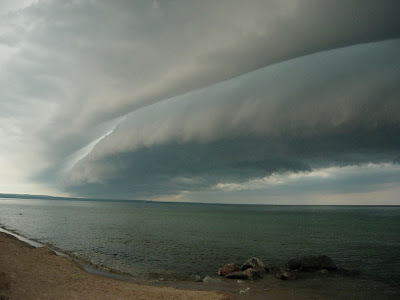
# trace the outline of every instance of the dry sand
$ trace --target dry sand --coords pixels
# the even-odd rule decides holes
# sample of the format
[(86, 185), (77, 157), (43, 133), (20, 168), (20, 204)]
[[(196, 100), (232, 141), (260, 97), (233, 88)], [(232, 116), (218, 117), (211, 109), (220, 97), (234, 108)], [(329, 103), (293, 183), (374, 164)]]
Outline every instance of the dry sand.
[(131, 283), (103, 277), (88, 273), (79, 266), (70, 258), (58, 256), (51, 250), (45, 247), (41, 248), (35, 248), (21, 241), (10, 235), (0, 232), (0, 299), (10, 299), (15, 300), (24, 299), (205, 299), (209, 300), (216, 299), (232, 299), (229, 295), (215, 292), (181, 290), (169, 287), (156, 287)]

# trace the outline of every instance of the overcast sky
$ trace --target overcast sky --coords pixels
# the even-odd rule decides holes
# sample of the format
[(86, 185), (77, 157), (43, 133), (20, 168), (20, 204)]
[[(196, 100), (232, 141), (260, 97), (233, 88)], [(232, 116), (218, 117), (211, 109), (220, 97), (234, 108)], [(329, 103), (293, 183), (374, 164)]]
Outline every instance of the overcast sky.
[(0, 192), (105, 198), (232, 203), (319, 204), (400, 204), (400, 9), (400, 0), (351, 0), (179, 1), (76, 0), (72, 1), (28, 0), (2, 0), (0, 6)]

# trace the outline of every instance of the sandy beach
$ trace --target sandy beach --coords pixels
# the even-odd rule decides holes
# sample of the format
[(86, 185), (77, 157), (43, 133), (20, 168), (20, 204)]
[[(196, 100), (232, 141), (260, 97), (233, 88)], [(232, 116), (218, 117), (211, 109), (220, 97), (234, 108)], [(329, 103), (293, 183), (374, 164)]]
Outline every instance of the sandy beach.
[(222, 299), (233, 299), (228, 295), (221, 293), (206, 291), (198, 291), (180, 290), (169, 287), (156, 287), (132, 283), (99, 276), (86, 272), (70, 258), (58, 256), (51, 250), (45, 247), (35, 248), (5, 233), (0, 232), (0, 299), (10, 299), (14, 300), (23, 299)]

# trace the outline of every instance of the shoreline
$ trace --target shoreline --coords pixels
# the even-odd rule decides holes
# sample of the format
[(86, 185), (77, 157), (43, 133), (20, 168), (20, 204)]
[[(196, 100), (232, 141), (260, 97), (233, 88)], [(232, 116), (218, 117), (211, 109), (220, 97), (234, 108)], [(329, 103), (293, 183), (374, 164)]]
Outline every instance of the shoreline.
[[(267, 289), (261, 293), (251, 288), (251, 292), (247, 293), (250, 289), (247, 285), (243, 286), (225, 282), (213, 283), (177, 281), (157, 281), (151, 282), (144, 280), (140, 280), (127, 274), (93, 265), (43, 243), (26, 238), (13, 231), (0, 227), (0, 300), (37, 299), (162, 299), (196, 299), (203, 300), (266, 299), (264, 298), (281, 300), (294, 299), (309, 299), (310, 295), (296, 292), (292, 290), (283, 290)], [(311, 297), (315, 299), (324, 299), (320, 297)]]
[[(31, 299), (201, 299), (250, 299), (254, 300), (263, 299), (334, 299), (338, 297), (351, 296), (355, 299), (373, 299), (377, 296), (382, 297), (382, 293), (374, 294), (369, 293), (361, 294), (355, 291), (340, 292), (327, 281), (324, 282), (325, 288), (316, 290), (315, 288), (308, 289), (298, 285), (294, 282), (282, 282), (271, 275), (266, 276), (274, 281), (226, 281), (222, 278), (212, 282), (166, 281), (155, 281), (141, 280), (129, 275), (87, 263), (73, 256), (54, 249), (50, 246), (26, 238), (12, 231), (0, 227), (0, 300)], [(328, 293), (323, 291), (330, 285)]]
[(116, 270), (109, 269), (101, 266), (97, 266), (92, 264), (77, 257), (58, 248), (51, 245), (44, 244), (36, 240), (29, 239), (11, 230), (5, 228), (0, 226), (0, 233), (2, 232), (15, 238), (22, 242), (34, 247), (35, 248), (47, 248), (51, 251), (55, 252), (58, 256), (65, 257), (72, 260), (81, 268), (85, 271), (91, 274), (113, 279), (125, 281), (134, 283), (139, 284), (145, 284), (145, 282), (136, 279), (128, 274), (125, 274)]
[(86, 272), (94, 275), (141, 285), (156, 286), (166, 286), (180, 289), (191, 290), (191, 286), (195, 286), (195, 290), (207, 290), (216, 291), (218, 290), (211, 287), (207, 288), (204, 283), (187, 280), (152, 280), (136, 277), (131, 274), (127, 273), (100, 265), (96, 265), (52, 245), (44, 244), (37, 240), (27, 238), (12, 230), (4, 228), (4, 225), (0, 224), (0, 233), (2, 232), (14, 238), (35, 248), (47, 248), (58, 256), (65, 257), (71, 260)]
[(234, 299), (233, 295), (227, 293), (212, 291), (177, 289), (172, 287), (162, 286), (161, 287), (135, 283), (119, 279), (89, 273), (72, 258), (67, 256), (59, 256), (51, 249), (45, 246), (41, 247), (35, 247), (13, 235), (1, 231), (0, 236), (0, 295), (1, 299), (110, 299), (214, 299), (223, 300)]
[(203, 300), (266, 299), (264, 298), (281, 300), (294, 299), (331, 299), (331, 297), (323, 297), (302, 292), (295, 289), (274, 289), (273, 287), (261, 290), (256, 288), (257, 283), (249, 281), (246, 285), (223, 282), (215, 283), (193, 282), (175, 282), (163, 281), (151, 282), (136, 279), (128, 275), (120, 274), (116, 271), (110, 270), (104, 270), (96, 266), (83, 262), (76, 258), (39, 242), (28, 239), (0, 226), (0, 300), (37, 299), (159, 299), (196, 299)]

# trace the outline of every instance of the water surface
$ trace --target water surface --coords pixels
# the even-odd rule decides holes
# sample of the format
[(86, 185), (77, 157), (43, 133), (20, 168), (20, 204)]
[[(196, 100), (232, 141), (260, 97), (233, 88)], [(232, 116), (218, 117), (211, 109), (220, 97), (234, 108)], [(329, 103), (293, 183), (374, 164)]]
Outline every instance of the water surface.
[(323, 278), (306, 275), (293, 283), (283, 283), (270, 276), (252, 285), (262, 290), (265, 284), (278, 288), (288, 287), (321, 290), (321, 282), (327, 287), (331, 284), (333, 290), (362, 290), (369, 295), (376, 294), (394, 296), (400, 295), (400, 207), (334, 206), (266, 206), (135, 202), (54, 200), (0, 199), (0, 226), (18, 233), (23, 236), (51, 245), (90, 263), (130, 274), (134, 277), (150, 280), (192, 280), (195, 275), (205, 276), (215, 274), (219, 266), (232, 262), (240, 263), (255, 255), (271, 266), (282, 266), (290, 259), (301, 255), (322, 254), (330, 256), (340, 268), (346, 268), (355, 271), (348, 275), (331, 274)]

